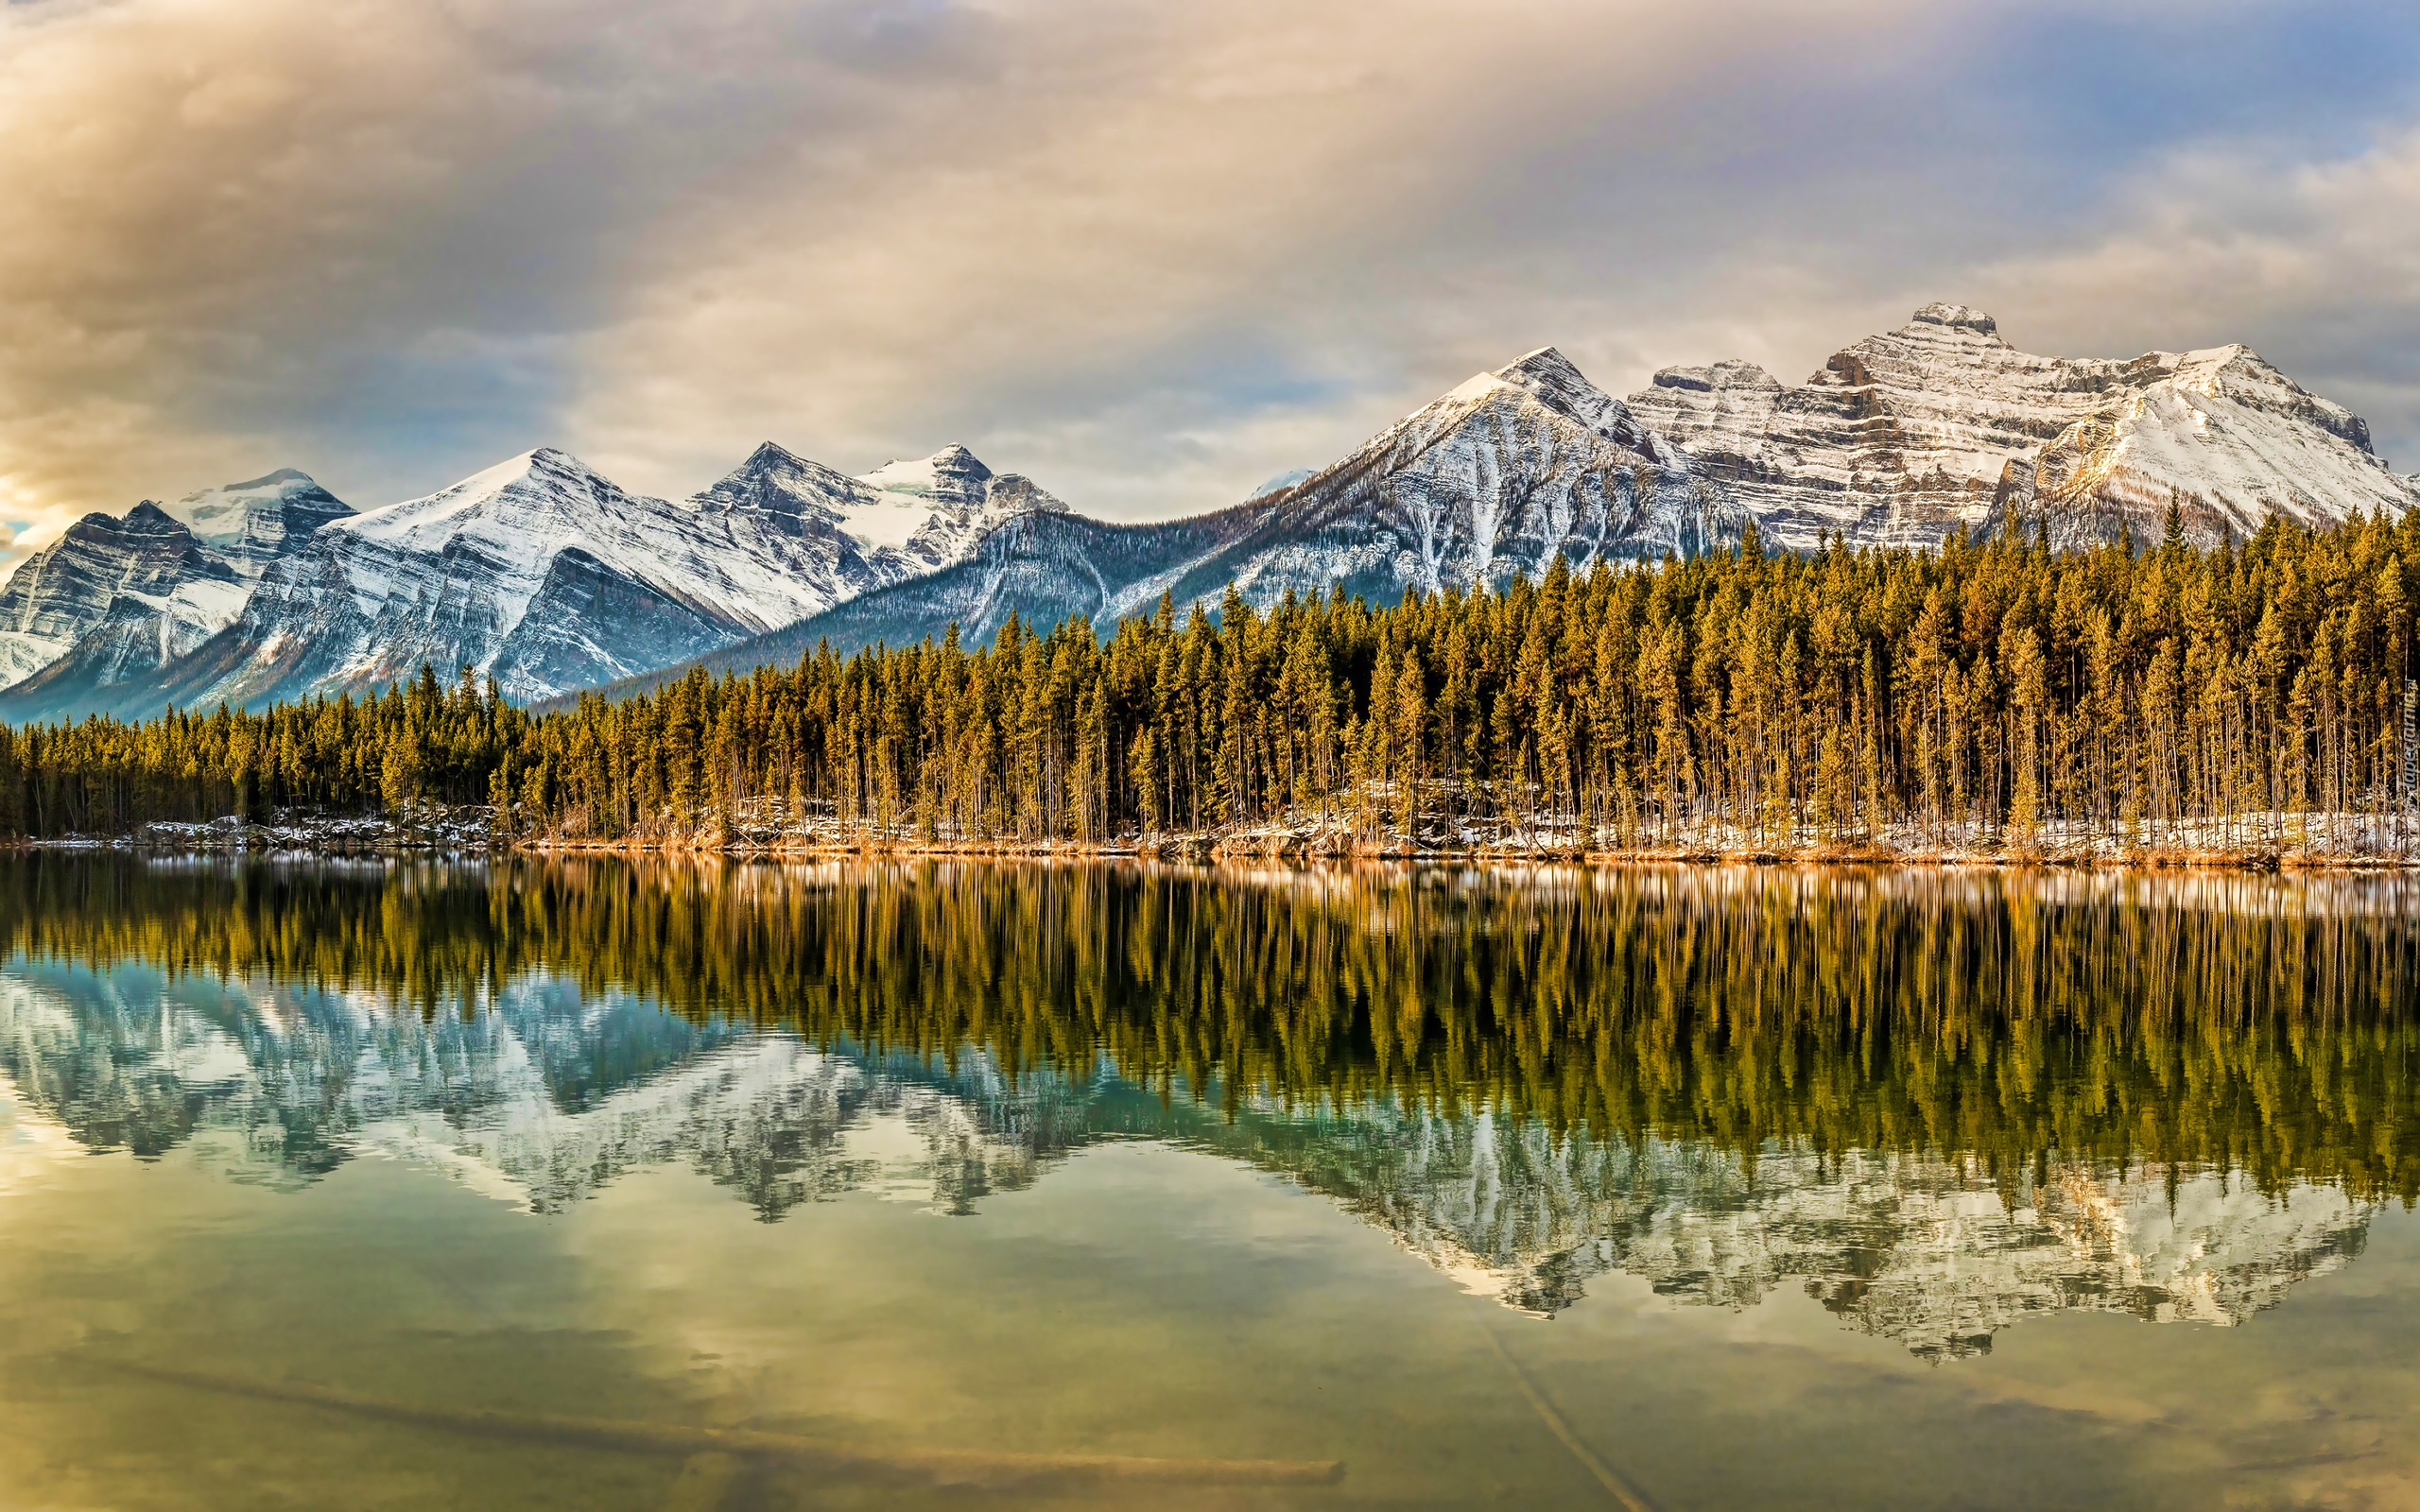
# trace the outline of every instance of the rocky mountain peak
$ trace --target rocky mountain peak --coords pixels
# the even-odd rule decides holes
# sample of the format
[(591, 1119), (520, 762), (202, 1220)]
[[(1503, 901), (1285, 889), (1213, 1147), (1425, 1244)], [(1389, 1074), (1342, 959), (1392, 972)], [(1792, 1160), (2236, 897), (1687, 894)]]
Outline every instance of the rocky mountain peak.
[(120, 520), (112, 520), (106, 515), (88, 515), (82, 523), (106, 522), (119, 533), (130, 537), (191, 535), (189, 528), (152, 500), (141, 501)]
[(2010, 512), (2045, 524), (2059, 546), (2155, 535), (2169, 498), (2183, 496), (2188, 536), (2200, 544), (2250, 531), (2271, 513), (2323, 527), (2360, 509), (2400, 511), (2420, 500), (2370, 455), (2367, 425), (2342, 406), (2308, 393), (2241, 344), (2115, 360), (2032, 355), (2011, 347), (1986, 313), (1939, 301), (1920, 308), (1907, 326), (1847, 345), (1802, 386), (1779, 386), (1748, 363), (1667, 369), (1626, 403), (1640, 421), (1671, 439), (1756, 514), (1766, 540), (1803, 552), (1826, 533), (1864, 543), (1932, 547), (1955, 529), (1996, 530)]
[(1784, 386), (1758, 364), (1743, 359), (1727, 359), (1704, 367), (1674, 366), (1658, 370), (1651, 381), (1655, 387), (1680, 389), (1707, 394), (1745, 391), (1752, 393), (1778, 393)]
[(298, 552), (324, 524), (353, 514), (353, 509), (298, 469), (283, 468), (255, 478), (194, 492), (164, 508), (187, 525), (200, 543), (225, 556), (246, 577), (256, 577), (272, 561)]
[(766, 440), (753, 450), (732, 475), (753, 474), (798, 471), (815, 465), (774, 441)]
[(201, 547), (186, 524), (147, 499), (119, 517), (98, 512), (88, 514), (21, 565), (0, 591), (0, 688), (14, 684), (55, 662), (114, 614), (159, 611), (193, 627), (222, 623), (241, 600), (238, 572), (223, 558)]
[(737, 468), (690, 501), (707, 515), (747, 511), (795, 519), (814, 517), (837, 524), (842, 510), (868, 491), (863, 485), (833, 469), (799, 455), (772, 441), (761, 443)]
[(1934, 301), (1914, 311), (1910, 328), (1928, 325), (1970, 332), (1978, 335), (1993, 338), (1997, 344), (2007, 345), (1999, 336), (1996, 320), (1988, 314), (1964, 305)]
[(1524, 391), (1552, 410), (1621, 447), (1662, 461), (1671, 460), (1660, 448), (1661, 440), (1637, 421), (1626, 405), (1593, 384), (1557, 348), (1544, 347), (1528, 353), (1491, 375), (1496, 380)]
[(881, 491), (911, 495), (960, 513), (978, 511), (984, 506), (994, 475), (990, 469), (962, 445), (953, 444), (925, 458), (894, 459), (857, 479)]

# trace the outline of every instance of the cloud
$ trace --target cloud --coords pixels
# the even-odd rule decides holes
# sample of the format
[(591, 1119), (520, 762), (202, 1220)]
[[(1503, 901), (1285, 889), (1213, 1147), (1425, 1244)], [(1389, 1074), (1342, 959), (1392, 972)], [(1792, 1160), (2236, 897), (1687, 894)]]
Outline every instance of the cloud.
[(18, 556), (78, 514), (296, 464), (364, 506), (424, 491), (528, 445), (565, 444), (636, 488), (685, 493), (769, 437), (853, 471), (958, 440), (1096, 512), (1139, 517), (1218, 506), (1282, 469), (1322, 461), (1471, 371), (1551, 342), (1617, 390), (1668, 363), (1739, 353), (1796, 378), (1836, 347), (1936, 296), (1983, 303), (2033, 350), (2107, 352), (2242, 337), (2318, 389), (2369, 409), (2386, 445), (2420, 451), (2412, 352), (2415, 48), (2391, 8), (2362, 4), (1923, 5), (1916, 0), (1741, 0), (1717, 9), (1556, 0), (1164, 6), (1134, 0), (711, 0), (674, 9), (616, 1), (43, 0), (0, 15), (0, 510), (30, 524), (5, 551)]
[(2352, 156), (2321, 163), (2282, 163), (2248, 145), (2186, 149), (2148, 169), (2127, 186), (2119, 223), (2081, 248), (2011, 259), (1977, 269), (1973, 282), (1997, 301), (2031, 312), (2040, 342), (2121, 355), (2154, 347), (2205, 346), (2244, 340), (2313, 390), (2348, 404), (2370, 420), (2378, 450), (2408, 472), (2420, 463), (2420, 127), (2410, 127)]

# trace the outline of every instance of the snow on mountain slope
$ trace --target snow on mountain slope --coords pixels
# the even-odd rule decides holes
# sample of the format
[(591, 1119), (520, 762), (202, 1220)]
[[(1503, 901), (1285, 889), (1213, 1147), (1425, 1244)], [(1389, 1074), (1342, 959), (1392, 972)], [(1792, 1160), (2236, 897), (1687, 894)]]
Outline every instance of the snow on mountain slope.
[[(1842, 533), (1853, 544), (1933, 546), (1956, 529), (1995, 529), (2011, 496), (2029, 507), (2036, 461), (2063, 452), (2045, 488), (2056, 532), (2072, 543), (2110, 537), (2152, 494), (2162, 514), (2172, 487), (2186, 497), (2193, 540), (2215, 542), (2224, 520), (2256, 524), (2273, 507), (2312, 524), (2343, 520), (2356, 508), (2404, 507), (2417, 497), (2370, 455), (2366, 425), (2340, 406), (2308, 395), (2240, 346), (2120, 360), (2031, 356), (2008, 344), (1988, 314), (1937, 302), (1921, 308), (1905, 327), (1845, 347), (1803, 385), (1789, 387), (1747, 361), (1666, 369), (1627, 403), (1640, 421), (1671, 439), (1756, 514), (1769, 542), (1810, 550), (1822, 532)], [(2120, 425), (2135, 444), (2116, 458), (2116, 481), (2101, 486)]]
[(1729, 548), (1754, 515), (1770, 543), (1807, 550), (1826, 532), (1862, 545), (1933, 546), (1952, 531), (2040, 522), (2061, 546), (2154, 534), (2172, 501), (2197, 543), (2247, 534), (2273, 513), (2315, 526), (2420, 502), (2420, 478), (2395, 474), (2370, 452), (2366, 424), (2238, 346), (2117, 360), (2041, 357), (2015, 351), (1987, 314), (1930, 303), (1900, 330), (1857, 341), (1795, 387), (1741, 360), (1665, 369), (1627, 403), (1603, 392), (1550, 347), (1462, 383), (1321, 471), (1277, 477), (1241, 505), (1183, 522), (1121, 527), (1084, 519), (1025, 477), (995, 473), (959, 445), (852, 477), (768, 443), (713, 487), (681, 503), (632, 495), (557, 450), (527, 453), (428, 496), (356, 516), (301, 473), (283, 471), (117, 520), (90, 516), (0, 589), (0, 717), (43, 717), (373, 689), (429, 664), (474, 667), (531, 700), (700, 664), (735, 668), (813, 648), (993, 633), (1012, 613), (1040, 627), (1080, 614), (1103, 627), (1159, 600), (1216, 605), (1230, 586), (1253, 605), (1340, 588), (1381, 603), (1448, 587), (1498, 589), (1563, 559), (1579, 569)]
[(106, 624), (121, 627), (149, 616), (158, 619), (154, 637), (185, 648), (228, 621), (243, 601), (241, 576), (228, 560), (202, 547), (187, 525), (147, 500), (120, 518), (91, 513), (21, 565), (0, 591), (0, 687), (18, 684), (72, 652), (82, 638)]
[(983, 536), (1005, 520), (1034, 511), (1066, 512), (1068, 507), (1021, 475), (994, 473), (962, 446), (953, 445), (926, 458), (894, 460), (856, 479), (870, 493), (843, 507), (844, 527), (867, 546), (896, 557), (903, 576), (937, 570), (965, 558)]
[(1248, 601), (1266, 606), (1288, 592), (1323, 593), (1339, 585), (1380, 602), (1450, 587), (1500, 589), (1516, 576), (1541, 577), (1559, 556), (1582, 571), (1600, 561), (1654, 560), (1668, 552), (1685, 558), (1737, 541), (1747, 516), (1693, 471), (1688, 457), (1640, 424), (1624, 405), (1598, 388), (1549, 347), (1463, 383), (1303, 482), (1243, 506), (1258, 515), (1253, 526), (1161, 585), (1184, 603), (1216, 598), (1231, 580)]
[(1266, 480), (1246, 496), (1245, 503), (1253, 502), (1294, 487), (1309, 479), (1315, 473), (1313, 469), (1302, 468), (1286, 471)]
[(2135, 393), (2066, 427), (2034, 459), (2009, 463), (1997, 497), (2015, 504), (2020, 517), (2047, 523), (2053, 545), (2064, 549), (2130, 535), (2140, 543), (2159, 540), (2171, 501), (2177, 506), (2187, 540), (2203, 544), (2256, 533), (2271, 515), (2321, 529), (2343, 522), (2355, 512), (2399, 514), (2420, 501), (2420, 484), (2394, 473), (2370, 452), (2367, 424), (2342, 407), (2310, 395), (2245, 347), (2235, 345), (2193, 352), (2151, 354), (2162, 375)]
[[(508, 460), (435, 493), (371, 511), (316, 520), (303, 549), (265, 560), (247, 600), (239, 572), (204, 633), (177, 635), (164, 655), (138, 656), (139, 627), (112, 622), (112, 640), (0, 706), (7, 718), (48, 718), (96, 711), (147, 715), (164, 706), (229, 701), (251, 707), (280, 698), (374, 690), (432, 665), (446, 673), (468, 664), (518, 698), (537, 698), (639, 674), (804, 618), (963, 555), (980, 531), (1027, 512), (1063, 512), (1065, 507), (1023, 478), (996, 475), (958, 448), (898, 486), (921, 486), (904, 547), (873, 546), (848, 527), (852, 518), (892, 507), (884, 490), (767, 443), (717, 483), (682, 504), (631, 493), (562, 452), (544, 448)], [(187, 509), (233, 552), (265, 539), (293, 541), (314, 486), (298, 474), (277, 474), (188, 499)]]
[(1254, 524), (1256, 513), (1240, 508), (1163, 524), (1122, 526), (1055, 509), (1013, 517), (981, 538), (969, 557), (941, 571), (877, 590), (792, 625), (598, 690), (611, 698), (654, 689), (699, 667), (713, 675), (794, 662), (825, 644), (842, 655), (875, 644), (901, 646), (944, 637), (954, 625), (966, 644), (989, 643), (1012, 613), (1030, 627), (1044, 630), (1072, 616), (1084, 616), (1105, 632), (1121, 617), (1150, 610), (1162, 589)]
[[(817, 509), (807, 465), (777, 449), (762, 449), (735, 474), (686, 506), (630, 493), (564, 453), (544, 448), (510, 459), (438, 492), (331, 524), (294, 571), (265, 581), (236, 628), (251, 648), (245, 670), (220, 674), (218, 695), (251, 700), (308, 692), (372, 689), (414, 674), (422, 663), (491, 672), (518, 697), (560, 692), (563, 677), (595, 682), (822, 610), (855, 586), (835, 581), (830, 566), (856, 560)], [(311, 646), (302, 662), (291, 657), (298, 640)]]

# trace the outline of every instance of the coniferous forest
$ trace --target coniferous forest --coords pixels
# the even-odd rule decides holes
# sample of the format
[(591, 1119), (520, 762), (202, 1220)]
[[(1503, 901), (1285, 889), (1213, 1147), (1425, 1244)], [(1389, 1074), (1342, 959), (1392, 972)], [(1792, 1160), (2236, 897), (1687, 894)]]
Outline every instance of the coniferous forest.
[(2365, 519), (2319, 534), (2273, 522), (2248, 541), (2193, 550), (2171, 515), (2166, 541), (2057, 554), (2015, 529), (1932, 551), (1825, 548), (1805, 557), (1739, 551), (1636, 570), (1554, 571), (1541, 583), (1374, 606), (1338, 594), (1254, 610), (1231, 591), (1219, 613), (1160, 611), (1115, 625), (1007, 626), (990, 646), (943, 642), (807, 659), (717, 680), (699, 672), (647, 693), (533, 713), (471, 677), (420, 679), (373, 696), (0, 731), (0, 833), (34, 837), (125, 833), (157, 821), (491, 805), (497, 837), (562, 843), (1112, 845), (1196, 836), (1244, 849), (1399, 850), (1490, 843), (1518, 850), (2287, 850), (2402, 854), (2414, 834), (2410, 712), (2420, 517)]

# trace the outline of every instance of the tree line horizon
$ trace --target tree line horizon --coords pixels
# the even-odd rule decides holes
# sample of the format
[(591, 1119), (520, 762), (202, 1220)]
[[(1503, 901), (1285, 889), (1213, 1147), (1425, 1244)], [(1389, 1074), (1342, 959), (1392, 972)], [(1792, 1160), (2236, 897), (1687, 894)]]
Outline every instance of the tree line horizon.
[(1080, 616), (1041, 632), (1011, 617), (988, 646), (946, 637), (712, 677), (700, 671), (614, 701), (592, 693), (541, 714), (510, 703), (466, 667), (449, 686), (433, 671), (372, 696), (0, 730), (0, 834), (41, 839), (283, 811), (391, 814), (412, 804), (491, 805), (498, 837), (588, 842), (714, 841), (769, 833), (1032, 846), (1298, 830), (1380, 849), (1490, 840), (1551, 850), (1876, 844), (2021, 849), (2081, 833), (2131, 848), (2218, 847), (2263, 833), (2359, 849), (2339, 829), (2390, 815), (2400, 845), (2413, 798), (2409, 712), (2420, 513), (2311, 531), (2274, 518), (2241, 545), (2189, 546), (2172, 507), (2163, 541), (2056, 552), (2015, 527), (1927, 549), (1824, 545), (1808, 555), (1767, 554), (1752, 525), (1739, 549), (1580, 574), (1559, 558), (1542, 579), (1374, 607), (1339, 590), (1256, 609), (1231, 586), (1217, 611), (1162, 604), (1100, 634)]

